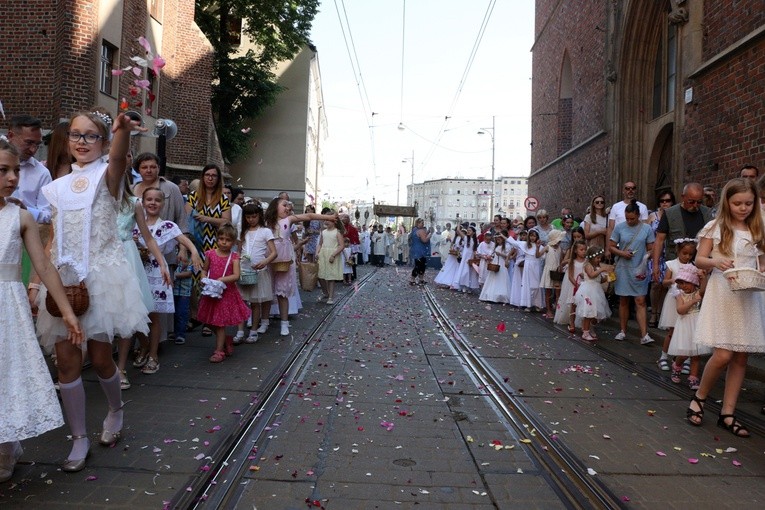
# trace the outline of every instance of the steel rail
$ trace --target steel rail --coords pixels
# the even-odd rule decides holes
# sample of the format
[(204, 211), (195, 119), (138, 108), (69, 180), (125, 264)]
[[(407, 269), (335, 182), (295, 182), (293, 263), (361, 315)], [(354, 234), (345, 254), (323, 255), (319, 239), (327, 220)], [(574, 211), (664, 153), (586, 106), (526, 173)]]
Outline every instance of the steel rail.
[[(304, 341), (276, 368), (270, 374), (258, 391), (263, 397), (242, 414), (240, 422), (224, 439), (220, 440), (208, 456), (213, 460), (203, 463), (211, 468), (207, 471), (201, 471), (199, 475), (192, 476), (166, 507), (174, 509), (219, 508), (235, 508), (243, 488), (240, 483), (249, 465), (248, 458), (251, 454), (252, 448), (261, 437), (284, 400), (292, 389), (292, 382), (298, 379), (315, 356), (319, 345), (316, 341), (346, 302), (353, 298), (354, 293), (349, 293), (338, 300), (311, 330)], [(362, 288), (377, 271), (373, 271), (364, 276), (358, 283), (358, 289)]]
[(426, 303), (447, 340), (458, 354), (473, 377), (478, 380), (513, 431), (523, 440), (523, 444), (545, 474), (545, 478), (567, 507), (575, 509), (604, 508), (624, 508), (623, 502), (596, 478), (588, 474), (586, 467), (576, 455), (558, 440), (551, 440), (552, 432), (546, 425), (515, 393), (494, 370), (491, 366), (482, 359), (471, 346), (469, 341), (451, 322), (430, 289), (424, 289), (423, 295)]

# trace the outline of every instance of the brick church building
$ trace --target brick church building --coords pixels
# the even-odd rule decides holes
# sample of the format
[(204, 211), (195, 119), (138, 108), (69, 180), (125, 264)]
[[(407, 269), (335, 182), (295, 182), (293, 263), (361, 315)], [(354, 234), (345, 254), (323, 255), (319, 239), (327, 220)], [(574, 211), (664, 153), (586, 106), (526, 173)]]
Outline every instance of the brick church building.
[(753, 164), (765, 173), (765, 11), (762, 0), (719, 1), (715, 0), (603, 0), (583, 1), (537, 0), (533, 57), (532, 114), (532, 149), (529, 194), (539, 198), (542, 206), (554, 213), (566, 205), (582, 216), (593, 195), (604, 194), (609, 204), (621, 199), (621, 185), (628, 179), (638, 184), (638, 198), (654, 210), (658, 190), (672, 189), (678, 197), (685, 182), (696, 181), (719, 188), (745, 164)]
[[(140, 112), (148, 128), (153, 128), (157, 118), (173, 119), (179, 127), (178, 135), (166, 144), (168, 175), (182, 174), (195, 178), (206, 163), (223, 163), (214, 126), (210, 102), (214, 50), (194, 21), (195, 2), (191, 0), (28, 0), (24, 2), (6, 2), (0, 24), (3, 34), (0, 40), (0, 97), (7, 117), (24, 114), (40, 117), (47, 131), (78, 110), (101, 106), (116, 115), (122, 98), (129, 98), (131, 110)], [(161, 54), (168, 63), (157, 76), (146, 76), (151, 82), (151, 97), (143, 90), (131, 97), (130, 88), (136, 78), (131, 72), (115, 77), (110, 71), (132, 65), (131, 57), (145, 54), (138, 41), (142, 35), (149, 41), (155, 53)], [(156, 151), (156, 138), (140, 136), (134, 140), (134, 151)], [(44, 149), (37, 155), (44, 160)], [(7, 120), (0, 129), (7, 129)]]

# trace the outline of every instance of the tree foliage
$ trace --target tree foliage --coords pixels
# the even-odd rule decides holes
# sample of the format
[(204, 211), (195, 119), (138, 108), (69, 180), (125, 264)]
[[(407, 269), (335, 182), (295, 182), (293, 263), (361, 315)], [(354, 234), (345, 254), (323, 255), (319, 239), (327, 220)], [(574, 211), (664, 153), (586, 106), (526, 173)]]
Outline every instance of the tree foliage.
[[(223, 156), (230, 161), (234, 161), (248, 152), (250, 134), (242, 131), (246, 120), (259, 116), (269, 106), (274, 103), (281, 88), (277, 83), (273, 70), (278, 62), (289, 60), (296, 55), (304, 44), (310, 44), (309, 35), (312, 22), (318, 10), (319, 0), (196, 0), (195, 20), (210, 41), (214, 48), (215, 55), (213, 91), (211, 100)], [(253, 42), (257, 49), (240, 55), (238, 40), (233, 36), (241, 29), (241, 35)]]

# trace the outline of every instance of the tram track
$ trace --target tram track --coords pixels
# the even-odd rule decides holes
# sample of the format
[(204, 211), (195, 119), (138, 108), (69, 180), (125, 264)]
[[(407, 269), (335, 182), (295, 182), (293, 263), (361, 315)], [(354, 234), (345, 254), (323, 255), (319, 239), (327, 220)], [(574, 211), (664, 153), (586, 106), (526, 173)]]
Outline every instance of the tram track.
[(482, 387), (509, 428), (518, 436), (531, 457), (537, 464), (545, 479), (567, 508), (576, 509), (603, 508), (624, 508), (623, 503), (607, 486), (588, 474), (587, 469), (583, 463), (575, 454), (559, 441), (551, 440), (553, 433), (531, 408), (524, 403), (502, 378), (473, 348), (470, 342), (449, 319), (447, 314), (439, 304), (431, 290), (425, 287), (423, 296), (434, 320), (441, 330), (443, 336), (460, 358), (472, 376)]
[[(605, 361), (636, 374), (648, 382), (683, 399), (691, 400), (693, 392), (684, 385), (679, 385), (671, 382), (665, 374), (646, 364), (637, 362), (609, 348), (600, 341), (594, 343), (583, 340), (579, 337), (569, 333), (562, 327), (551, 323), (540, 316), (534, 316), (533, 319), (540, 325), (557, 334), (564, 335), (569, 340), (592, 352)], [(760, 415), (753, 414), (737, 408), (736, 413), (737, 418), (746, 424), (747, 428), (750, 432), (765, 435), (765, 422)], [(721, 406), (713, 395), (705, 406), (705, 410), (719, 413)]]
[[(241, 482), (250, 464), (249, 459), (253, 453), (253, 447), (260, 442), (292, 388), (292, 383), (300, 378), (317, 354), (319, 344), (318, 340), (337, 315), (338, 310), (353, 297), (353, 293), (348, 293), (336, 302), (309, 332), (305, 340), (292, 351), (277, 368), (272, 371), (257, 391), (263, 396), (243, 414), (238, 426), (210, 452), (205, 463), (210, 469), (193, 477), (184, 485), (184, 489), (175, 496), (166, 507), (174, 509), (219, 508), (235, 508), (243, 490)], [(367, 284), (375, 272), (370, 272), (359, 280), (357, 288), (360, 289)]]

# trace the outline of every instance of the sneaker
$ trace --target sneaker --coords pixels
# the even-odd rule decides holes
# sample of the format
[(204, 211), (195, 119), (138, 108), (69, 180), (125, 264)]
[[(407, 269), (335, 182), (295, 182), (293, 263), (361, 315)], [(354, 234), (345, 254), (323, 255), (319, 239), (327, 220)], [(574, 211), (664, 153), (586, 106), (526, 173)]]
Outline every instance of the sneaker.
[(688, 385), (691, 390), (696, 390), (698, 389), (700, 385), (700, 381), (698, 377), (693, 376), (689, 376), (687, 381)]
[(620, 331), (614, 338), (615, 340), (622, 341), (626, 339), (626, 334), (624, 331)]
[(186, 339), (184, 337), (180, 336), (177, 336), (174, 342), (177, 345), (182, 345), (186, 343)]
[(643, 345), (648, 345), (654, 342), (654, 339), (649, 336), (651, 335), (647, 334), (642, 338), (641, 337), (640, 344)]
[(657, 362), (658, 367), (663, 371), (668, 371), (670, 370), (670, 366), (669, 361), (667, 358), (660, 358)]
[(156, 373), (159, 369), (159, 365), (158, 361), (151, 357), (149, 357), (146, 363), (142, 369), (142, 374), (152, 374)]
[(233, 340), (234, 345), (238, 345), (239, 344), (244, 340), (245, 336), (245, 335), (244, 331), (238, 331), (234, 337)]
[(327, 305), (331, 305), (335, 304), (335, 303), (334, 299), (327, 299), (326, 303)]
[(253, 344), (257, 342), (258, 338), (258, 333), (255, 331), (250, 331), (250, 332), (249, 336), (243, 341), (247, 344)]
[(127, 390), (131, 388), (131, 384), (126, 374), (126, 370), (121, 370), (120, 373), (120, 382), (121, 390)]
[(670, 379), (673, 383), (678, 384), (681, 382), (681, 366), (678, 365), (674, 363), (672, 365), (672, 370)]
[(681, 373), (682, 375), (686, 375), (690, 374), (690, 358), (686, 358), (682, 366)]
[(266, 333), (269, 326), (269, 321), (261, 321), (260, 324), (259, 329), (258, 327), (257, 332), (258, 334), (262, 334)]
[(148, 357), (148, 353), (138, 353), (135, 358), (133, 362), (133, 367), (137, 368), (141, 368), (145, 366), (146, 365), (149, 358)]

